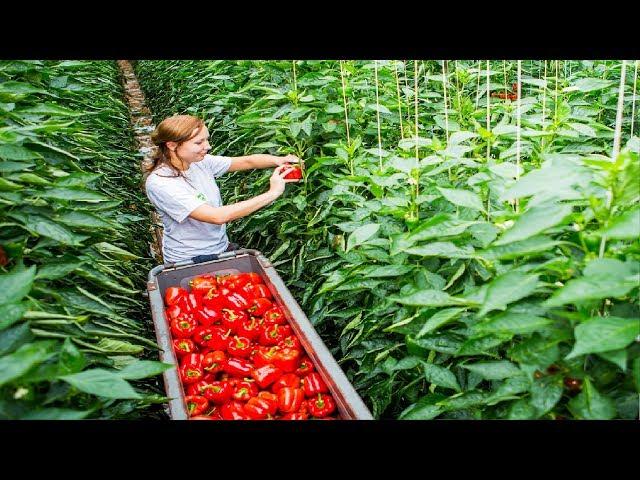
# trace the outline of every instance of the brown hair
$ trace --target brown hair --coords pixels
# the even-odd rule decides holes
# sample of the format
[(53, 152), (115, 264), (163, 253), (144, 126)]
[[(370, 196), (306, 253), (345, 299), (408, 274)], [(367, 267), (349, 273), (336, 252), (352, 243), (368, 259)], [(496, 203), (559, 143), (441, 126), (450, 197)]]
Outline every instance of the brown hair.
[[(175, 176), (185, 176), (171, 162), (170, 150), (167, 146), (167, 142), (175, 142), (179, 145), (187, 141), (196, 136), (205, 125), (202, 119), (189, 115), (177, 115), (167, 118), (159, 123), (151, 135), (151, 139), (156, 146), (155, 151), (152, 156), (146, 159), (143, 164), (143, 183), (150, 174), (161, 166), (167, 166), (174, 172)], [(181, 160), (177, 152), (173, 153)]]

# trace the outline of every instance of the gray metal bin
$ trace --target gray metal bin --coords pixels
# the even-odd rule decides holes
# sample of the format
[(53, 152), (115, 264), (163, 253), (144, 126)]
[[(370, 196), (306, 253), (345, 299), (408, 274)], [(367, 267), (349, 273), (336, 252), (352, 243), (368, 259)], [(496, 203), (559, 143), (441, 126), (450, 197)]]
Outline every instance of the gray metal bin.
[[(313, 362), (329, 389), (336, 402), (338, 412), (343, 419), (372, 420), (372, 415), (339, 366), (292, 295), (286, 287), (270, 261), (257, 250), (243, 249), (221, 254), (215, 259), (196, 264), (191, 260), (156, 266), (149, 273), (147, 288), (160, 352), (160, 361), (178, 365), (172, 346), (172, 339), (163, 301), (165, 290), (169, 287), (178, 285), (188, 289), (188, 281), (193, 277), (207, 273), (226, 273), (255, 272), (259, 274), (271, 292), (276, 302), (284, 311), (294, 332), (299, 338), (304, 349)], [(184, 393), (177, 368), (172, 368), (163, 373), (167, 396), (170, 398), (169, 407), (170, 418), (178, 420), (189, 419), (184, 399)]]

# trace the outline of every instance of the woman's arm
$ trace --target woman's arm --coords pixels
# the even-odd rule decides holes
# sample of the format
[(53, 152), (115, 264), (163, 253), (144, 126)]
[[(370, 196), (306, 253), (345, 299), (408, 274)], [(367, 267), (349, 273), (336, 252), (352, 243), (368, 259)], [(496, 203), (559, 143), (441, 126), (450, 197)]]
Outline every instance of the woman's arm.
[(281, 166), (286, 163), (293, 164), (301, 163), (300, 159), (293, 155), (288, 155), (283, 157), (267, 154), (254, 154), (250, 155), (237, 157), (231, 157), (231, 164), (228, 171), (230, 172), (242, 170), (257, 169), (261, 169)]
[(189, 217), (199, 221), (216, 224), (223, 224), (246, 216), (271, 203), (284, 193), (286, 184), (296, 180), (285, 180), (284, 178), (293, 168), (281, 166), (275, 169), (270, 179), (270, 189), (266, 192), (249, 199), (229, 205), (218, 207), (213, 207), (207, 204), (199, 206), (190, 213)]

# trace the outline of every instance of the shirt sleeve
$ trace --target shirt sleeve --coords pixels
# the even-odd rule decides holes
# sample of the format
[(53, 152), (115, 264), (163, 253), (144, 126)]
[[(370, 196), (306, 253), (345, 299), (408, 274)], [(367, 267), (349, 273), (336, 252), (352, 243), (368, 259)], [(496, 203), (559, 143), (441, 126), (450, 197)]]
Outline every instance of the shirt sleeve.
[(197, 192), (186, 184), (183, 179), (177, 178), (160, 179), (155, 175), (150, 175), (147, 180), (145, 187), (148, 198), (157, 209), (165, 212), (178, 223), (185, 221), (192, 211), (200, 206), (206, 204), (206, 201), (197, 198)]
[(202, 161), (203, 167), (212, 175), (216, 178), (226, 173), (229, 169), (231, 165), (232, 157), (222, 156), (216, 156), (207, 154)]

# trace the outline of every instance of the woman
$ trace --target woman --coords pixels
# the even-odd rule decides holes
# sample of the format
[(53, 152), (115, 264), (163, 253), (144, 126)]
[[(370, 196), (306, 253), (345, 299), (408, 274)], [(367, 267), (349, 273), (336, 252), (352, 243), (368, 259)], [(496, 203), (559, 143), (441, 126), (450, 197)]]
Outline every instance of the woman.
[[(265, 154), (259, 154), (237, 157), (214, 156), (207, 153), (210, 149), (208, 130), (201, 119), (187, 115), (177, 115), (163, 120), (151, 135), (151, 139), (158, 148), (157, 153), (145, 169), (145, 181), (146, 195), (159, 212), (164, 228), (162, 249), (165, 262), (174, 262), (202, 255), (218, 254), (238, 247), (230, 243), (226, 234), (226, 223), (248, 215), (271, 203), (284, 193), (286, 183), (296, 181), (283, 178), (294, 169), (286, 164), (301, 163), (294, 154), (281, 157)], [(224, 206), (215, 179), (227, 172), (242, 170), (270, 168), (276, 167), (270, 179), (270, 187), (268, 191), (247, 200)]]

